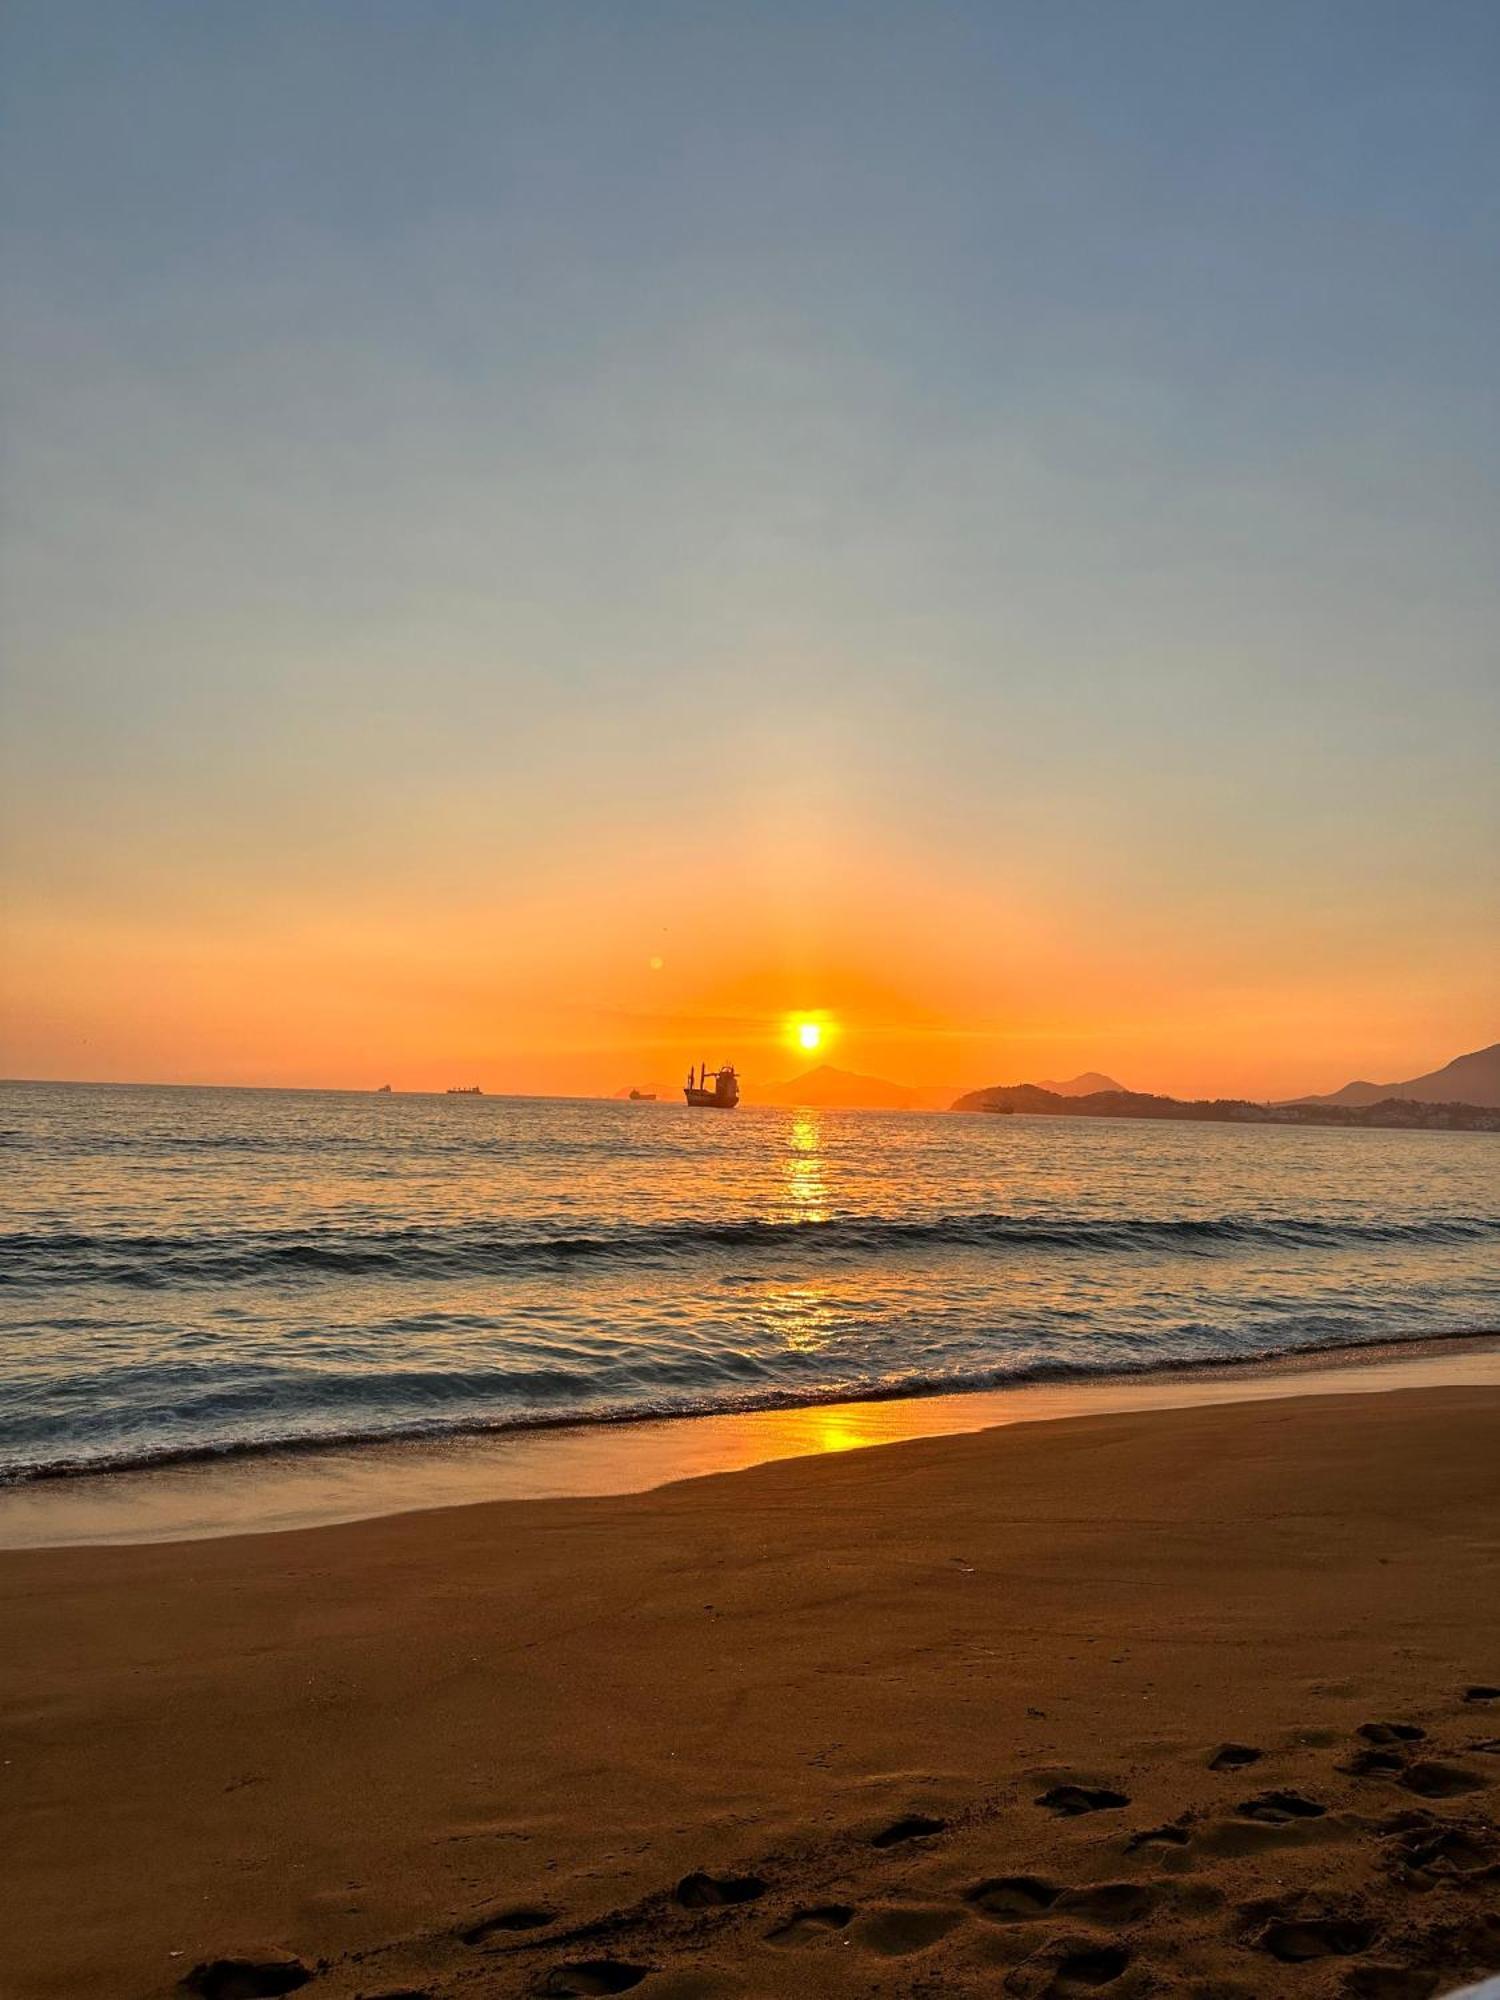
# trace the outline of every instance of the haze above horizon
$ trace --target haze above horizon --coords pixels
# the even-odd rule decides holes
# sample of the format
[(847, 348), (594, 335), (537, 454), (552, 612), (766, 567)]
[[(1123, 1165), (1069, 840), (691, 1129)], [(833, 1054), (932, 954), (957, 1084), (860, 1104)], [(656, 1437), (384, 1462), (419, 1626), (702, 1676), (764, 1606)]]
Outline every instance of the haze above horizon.
[(1170, 1094), (1280, 1097), (1426, 1072), (1493, 1039), (1500, 966), (1497, 398), (1500, 13), (1488, 5), (988, 5), (520, 7), (329, 0), (309, 9), (76, 0), (11, 6), (0, 34), (0, 252), (5, 258), (0, 867), (6, 965), (0, 1072), (48, 1077), (594, 1092), (677, 1081), (691, 1058), (783, 1078), (819, 1058), (919, 1087), (1101, 1071)]

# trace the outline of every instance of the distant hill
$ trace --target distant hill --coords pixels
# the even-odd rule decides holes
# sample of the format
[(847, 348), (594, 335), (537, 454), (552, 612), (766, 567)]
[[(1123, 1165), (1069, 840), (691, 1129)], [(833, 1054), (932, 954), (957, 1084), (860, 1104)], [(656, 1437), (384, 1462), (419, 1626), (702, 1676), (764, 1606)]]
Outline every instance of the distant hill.
[(1063, 1097), (1077, 1097), (1103, 1092), (1122, 1092), (1126, 1087), (1101, 1072), (1084, 1072), (1068, 1080), (1042, 1079), (1035, 1087)]
[(791, 1079), (747, 1088), (746, 1101), (769, 1106), (874, 1109), (943, 1109), (952, 1098), (952, 1086), (910, 1086), (846, 1071), (824, 1064)]
[(1299, 1103), (1274, 1105), (1231, 1099), (1187, 1101), (1145, 1093), (1122, 1091), (1099, 1092), (1080, 1097), (1066, 1097), (1034, 1085), (996, 1086), (960, 1097), (952, 1107), (955, 1112), (1015, 1113), (1066, 1118), (1110, 1118), (1320, 1126), (1343, 1126), (1500, 1132), (1500, 1109), (1457, 1101), (1436, 1102), (1387, 1097), (1372, 1104)]
[(1312, 1096), (1294, 1100), (1300, 1104), (1343, 1106), (1363, 1106), (1390, 1099), (1446, 1104), (1456, 1102), (1492, 1108), (1500, 1107), (1500, 1042), (1459, 1057), (1438, 1070), (1404, 1082), (1383, 1084), (1357, 1080), (1326, 1096)]

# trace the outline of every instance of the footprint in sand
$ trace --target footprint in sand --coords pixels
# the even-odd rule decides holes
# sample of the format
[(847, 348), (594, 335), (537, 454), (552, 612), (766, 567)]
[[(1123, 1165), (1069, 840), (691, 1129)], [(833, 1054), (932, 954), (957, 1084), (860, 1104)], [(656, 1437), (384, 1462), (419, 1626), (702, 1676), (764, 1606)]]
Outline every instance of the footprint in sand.
[(871, 1912), (861, 1917), (852, 1934), (859, 1945), (884, 1957), (904, 1957), (929, 1949), (966, 1920), (964, 1912), (942, 1907), (893, 1907)]
[(1417, 1725), (1390, 1721), (1370, 1721), (1360, 1725), (1356, 1733), (1372, 1745), (1387, 1745), (1423, 1741), (1426, 1737), (1426, 1731)]
[(651, 1968), (632, 1965), (612, 1959), (600, 1959), (560, 1965), (551, 1969), (533, 1991), (552, 2000), (597, 2000), (597, 1996), (613, 1995), (632, 1990), (646, 1978)]
[(767, 1884), (755, 1875), (716, 1877), (701, 1872), (688, 1875), (676, 1886), (675, 1899), (684, 1909), (701, 1910), (744, 1904), (757, 1899), (766, 1893)]
[(1133, 1924), (1150, 1912), (1159, 1900), (1157, 1891), (1145, 1884), (1124, 1881), (1089, 1885), (1065, 1891), (1057, 1900), (1057, 1912), (1109, 1927)]
[(1011, 1971), (1005, 1982), (1005, 1990), (1023, 2000), (1049, 2000), (1053, 1997), (1087, 1993), (1109, 1986), (1126, 1972), (1131, 1962), (1131, 1953), (1122, 1945), (1100, 1945), (1082, 1938), (1053, 1939)]
[(1215, 1771), (1227, 1771), (1240, 1769), (1259, 1761), (1264, 1753), (1259, 1748), (1235, 1742), (1227, 1742), (1220, 1745), (1208, 1758), (1208, 1767)]
[(1407, 1760), (1403, 1752), (1388, 1748), (1370, 1748), (1358, 1752), (1337, 1768), (1344, 1774), (1366, 1778), (1399, 1778), (1407, 1769)]
[(305, 1963), (290, 1953), (269, 1952), (219, 1958), (196, 1965), (181, 1982), (183, 1990), (199, 2000), (272, 2000), (300, 1989), (311, 1981), (314, 1973)]
[(1401, 1868), (1429, 1879), (1441, 1876), (1455, 1877), (1475, 1873), (1488, 1867), (1494, 1857), (1495, 1841), (1492, 1830), (1468, 1825), (1446, 1824), (1423, 1815), (1424, 1823), (1401, 1830), (1393, 1842), (1393, 1858)]
[(1352, 1956), (1367, 1949), (1375, 1935), (1375, 1926), (1366, 1919), (1312, 1917), (1272, 1919), (1255, 1940), (1257, 1948), (1285, 1963), (1301, 1963), (1331, 1956)]
[(815, 1943), (847, 1928), (856, 1913), (851, 1906), (831, 1904), (801, 1910), (766, 1934), (767, 1942), (784, 1948), (799, 1948)]
[(1125, 1842), (1125, 1852), (1130, 1853), (1147, 1846), (1159, 1846), (1178, 1849), (1187, 1847), (1191, 1840), (1191, 1833), (1188, 1827), (1180, 1823), (1171, 1823), (1132, 1833)]
[(870, 1845), (882, 1849), (905, 1843), (914, 1839), (930, 1837), (946, 1830), (947, 1821), (919, 1814), (911, 1814), (897, 1820), (872, 1837)]
[(985, 1916), (1000, 1922), (1024, 1921), (1044, 1914), (1051, 1909), (1061, 1893), (1057, 1886), (1039, 1878), (1023, 1876), (984, 1879), (963, 1892), (964, 1899)]
[(1467, 1703), (1481, 1703), (1500, 1699), (1500, 1686), (1485, 1684), (1470, 1685), (1465, 1691), (1463, 1699)]
[(1051, 1913), (1111, 1927), (1133, 1923), (1147, 1914), (1158, 1901), (1157, 1892), (1146, 1885), (1132, 1882), (1093, 1884), (1065, 1890), (1040, 1878), (1022, 1876), (988, 1879), (964, 1891), (964, 1899), (985, 1916), (997, 1922), (1021, 1922)]
[(1052, 1788), (1038, 1797), (1035, 1803), (1061, 1816), (1075, 1816), (1096, 1811), (1121, 1809), (1130, 1804), (1128, 1796), (1112, 1789), (1088, 1787), (1074, 1784), (1064, 1784)]
[(1341, 1898), (1329, 1898), (1313, 1892), (1294, 1892), (1241, 1905), (1240, 1914), (1248, 1943), (1284, 1963), (1302, 1963), (1324, 1958), (1353, 1956), (1366, 1950), (1378, 1935), (1376, 1926), (1357, 1905)]
[(1485, 1781), (1462, 1767), (1425, 1759), (1408, 1767), (1398, 1779), (1404, 1788), (1422, 1797), (1437, 1799), (1460, 1796), (1483, 1788)]
[(497, 1912), (460, 1933), (462, 1942), (475, 1946), (495, 1934), (516, 1933), (542, 1928), (555, 1922), (561, 1913), (549, 1907), (541, 1905), (517, 1905)]
[(1130, 1962), (1130, 1955), (1123, 1947), (1105, 1946), (1099, 1948), (1066, 1953), (1060, 1960), (1053, 1983), (1053, 1991), (1060, 1994), (1097, 1989), (1113, 1982), (1126, 1970)]
[(1285, 1825), (1297, 1820), (1317, 1818), (1326, 1815), (1326, 1807), (1295, 1792), (1284, 1790), (1275, 1790), (1259, 1794), (1240, 1803), (1235, 1809), (1241, 1818), (1271, 1825)]

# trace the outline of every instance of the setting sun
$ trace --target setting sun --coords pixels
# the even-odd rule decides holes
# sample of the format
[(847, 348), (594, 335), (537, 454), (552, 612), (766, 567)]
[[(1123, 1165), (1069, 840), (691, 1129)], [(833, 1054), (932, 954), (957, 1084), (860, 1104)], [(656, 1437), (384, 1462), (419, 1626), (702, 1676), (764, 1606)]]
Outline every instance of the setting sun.
[(805, 1056), (827, 1053), (831, 1044), (838, 1036), (838, 1025), (824, 1009), (812, 1013), (796, 1011), (783, 1016), (781, 1032), (785, 1046)]

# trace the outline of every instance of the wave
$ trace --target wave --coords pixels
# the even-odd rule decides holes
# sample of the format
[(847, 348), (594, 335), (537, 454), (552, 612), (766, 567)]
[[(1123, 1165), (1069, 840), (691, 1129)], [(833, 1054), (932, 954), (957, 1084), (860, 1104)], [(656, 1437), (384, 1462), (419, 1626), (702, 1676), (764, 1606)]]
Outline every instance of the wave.
[(1257, 1346), (1234, 1352), (1076, 1359), (1057, 1357), (868, 1380), (845, 1380), (797, 1389), (784, 1382), (756, 1389), (651, 1395), (592, 1406), (486, 1416), (471, 1410), (417, 1418), (406, 1415), (383, 1423), (311, 1421), (303, 1428), (198, 1441), (116, 1446), (0, 1465), (0, 1489), (50, 1480), (158, 1471), (238, 1461), (406, 1446), (447, 1445), (549, 1431), (763, 1413), (1070, 1383), (1209, 1377), (1364, 1362), (1500, 1340), (1500, 1327), (1437, 1328), (1425, 1334), (1349, 1336), (1347, 1330), (1286, 1344)]
[(1131, 1252), (1170, 1251), (1207, 1254), (1243, 1244), (1300, 1248), (1473, 1243), (1500, 1238), (1500, 1217), (1455, 1216), (1396, 1222), (1285, 1216), (1075, 1218), (978, 1212), (927, 1218), (853, 1217), (790, 1220), (687, 1220), (576, 1233), (490, 1224), (374, 1229), (362, 1233), (334, 1229), (183, 1235), (31, 1231), (0, 1234), (0, 1285), (106, 1283), (147, 1287), (178, 1283), (242, 1281), (306, 1274), (467, 1277), (561, 1263), (673, 1261), (727, 1250), (753, 1255), (789, 1250), (814, 1255), (877, 1254), (931, 1247)]

